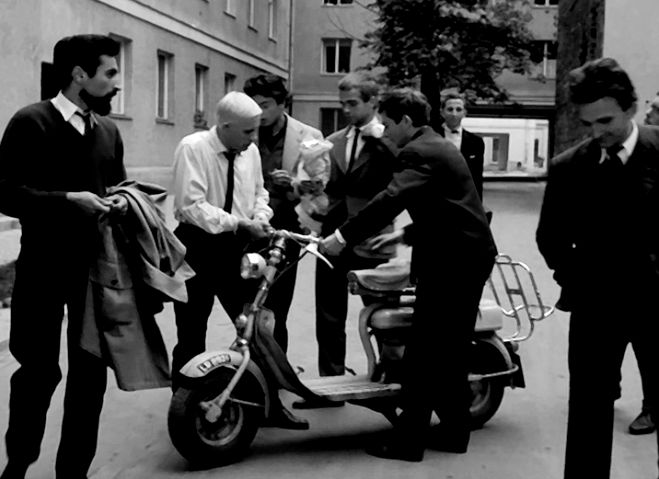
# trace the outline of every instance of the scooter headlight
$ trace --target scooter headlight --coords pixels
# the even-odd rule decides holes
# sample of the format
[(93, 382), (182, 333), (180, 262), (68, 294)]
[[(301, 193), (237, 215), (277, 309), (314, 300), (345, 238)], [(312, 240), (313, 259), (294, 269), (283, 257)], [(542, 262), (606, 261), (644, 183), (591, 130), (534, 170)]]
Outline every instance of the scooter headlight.
[(260, 254), (256, 253), (248, 253), (243, 256), (241, 262), (241, 277), (244, 279), (249, 279), (258, 278), (262, 276), (266, 266), (266, 261)]

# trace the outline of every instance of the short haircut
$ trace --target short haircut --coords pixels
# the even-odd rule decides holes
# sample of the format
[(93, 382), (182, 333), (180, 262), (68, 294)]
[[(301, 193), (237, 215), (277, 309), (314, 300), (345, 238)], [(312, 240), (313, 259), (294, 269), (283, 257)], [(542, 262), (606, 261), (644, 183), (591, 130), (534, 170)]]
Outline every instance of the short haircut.
[(449, 92), (441, 96), (440, 108), (443, 109), (446, 105), (446, 103), (450, 100), (460, 100), (462, 101), (465, 108), (466, 108), (466, 100), (464, 95), (460, 93), (456, 92)]
[(217, 121), (218, 125), (222, 123), (229, 123), (238, 119), (248, 119), (253, 118), (261, 114), (262, 110), (254, 100), (249, 96), (241, 92), (234, 91), (228, 93), (217, 102), (216, 113)]
[(601, 58), (587, 62), (580, 67), (573, 70), (569, 73), (569, 90), (571, 102), (581, 105), (595, 102), (603, 98), (608, 97), (615, 99), (624, 112), (637, 102), (637, 94), (629, 76), (613, 58)]
[(366, 102), (373, 98), (377, 98), (380, 92), (380, 87), (377, 81), (369, 74), (362, 72), (352, 72), (343, 77), (338, 84), (339, 91), (348, 91), (354, 89), (359, 91), (361, 99)]
[(289, 92), (285, 85), (284, 80), (279, 76), (272, 74), (262, 74), (249, 78), (245, 83), (243, 89), (244, 92), (251, 97), (259, 95), (268, 98), (272, 98), (278, 104), (288, 105), (289, 99)]
[(382, 97), (379, 106), (379, 111), (398, 124), (406, 114), (411, 120), (413, 126), (418, 127), (428, 125), (431, 108), (424, 94), (417, 90), (409, 88), (400, 88), (386, 92)]
[(72, 71), (75, 66), (79, 66), (91, 77), (95, 76), (101, 62), (100, 58), (102, 54), (112, 57), (116, 57), (120, 51), (120, 44), (109, 36), (93, 34), (84, 34), (82, 35), (76, 35), (63, 38), (56, 43), (53, 53), (53, 64), (58, 83), (59, 88), (63, 89), (69, 86), (73, 80)]

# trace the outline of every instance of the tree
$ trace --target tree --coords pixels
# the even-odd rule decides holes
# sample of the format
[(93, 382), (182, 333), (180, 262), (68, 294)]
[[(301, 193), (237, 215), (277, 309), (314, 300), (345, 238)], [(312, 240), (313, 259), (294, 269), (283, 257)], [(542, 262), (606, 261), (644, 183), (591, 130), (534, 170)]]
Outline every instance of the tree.
[(375, 59), (369, 67), (384, 67), (389, 85), (400, 86), (420, 83), (420, 88), (434, 106), (439, 100), (440, 91), (449, 88), (458, 88), (471, 100), (480, 99), (500, 102), (507, 100), (507, 95), (494, 80), (505, 69), (518, 73), (528, 73), (533, 38), (526, 25), (530, 19), (527, 0), (375, 0), (367, 7), (376, 13), (376, 30), (367, 33), (362, 44), (375, 54)]

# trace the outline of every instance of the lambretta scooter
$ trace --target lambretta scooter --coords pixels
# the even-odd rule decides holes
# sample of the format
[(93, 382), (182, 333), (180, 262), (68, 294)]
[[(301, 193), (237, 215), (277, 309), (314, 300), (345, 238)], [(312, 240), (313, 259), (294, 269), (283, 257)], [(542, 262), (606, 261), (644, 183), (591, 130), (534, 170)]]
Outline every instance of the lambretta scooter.
[[(190, 360), (180, 371), (182, 379), (171, 401), (168, 418), (169, 434), (176, 449), (195, 467), (213, 467), (238, 461), (246, 454), (258, 430), (270, 418), (273, 399), (282, 388), (310, 401), (344, 401), (366, 407), (381, 413), (393, 424), (400, 404), (401, 361), (405, 336), (410, 329), (415, 289), (409, 284), (409, 266), (401, 263), (386, 264), (372, 270), (352, 271), (348, 278), (352, 294), (367, 295), (377, 300), (363, 308), (359, 317), (359, 333), (366, 356), (367, 374), (300, 380), (271, 334), (275, 317), (264, 306), (270, 287), (291, 263), (309, 253), (332, 266), (318, 251), (319, 237), (278, 230), (273, 233), (268, 248), (261, 253), (249, 253), (242, 258), (241, 273), (244, 278), (261, 278), (254, 300), (235, 321), (237, 336), (229, 349), (202, 353)], [(531, 272), (526, 266), (502, 255), (497, 258), (494, 272), (488, 282), (492, 297), (482, 299), (474, 335), (469, 378), (473, 393), (471, 411), (474, 428), (481, 426), (493, 416), (501, 403), (505, 386), (524, 387), (520, 357), (517, 353), (518, 343), (531, 337), (535, 322), (548, 317), (554, 310), (543, 304)], [(285, 252), (288, 241), (294, 241), (305, 247), (299, 258), (285, 259)], [(504, 337), (497, 334), (503, 330), (505, 316), (515, 319), (512, 332)]]

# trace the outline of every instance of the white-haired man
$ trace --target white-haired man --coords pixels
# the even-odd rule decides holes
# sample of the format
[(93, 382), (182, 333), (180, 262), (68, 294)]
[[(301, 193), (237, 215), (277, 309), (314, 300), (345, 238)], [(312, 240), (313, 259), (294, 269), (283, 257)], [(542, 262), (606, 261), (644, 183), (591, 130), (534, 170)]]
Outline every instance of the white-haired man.
[[(254, 143), (260, 123), (261, 109), (246, 93), (230, 92), (218, 102), (216, 113), (216, 125), (209, 130), (196, 132), (183, 138), (175, 151), (173, 187), (174, 191), (174, 214), (179, 223), (175, 233), (187, 248), (186, 260), (197, 274), (187, 282), (188, 302), (175, 304), (178, 343), (173, 350), (173, 384), (174, 390), (180, 381), (179, 371), (191, 358), (204, 351), (208, 318), (216, 296), (232, 320), (238, 317), (251, 291), (249, 284), (240, 278), (240, 263), (243, 250), (249, 241), (266, 236), (270, 228), (269, 221), (273, 212), (268, 205), (269, 195), (264, 186), (259, 150)], [(308, 429), (308, 423), (293, 416), (281, 406), (271, 425), (293, 429)]]

